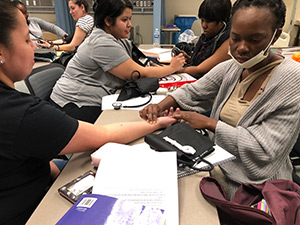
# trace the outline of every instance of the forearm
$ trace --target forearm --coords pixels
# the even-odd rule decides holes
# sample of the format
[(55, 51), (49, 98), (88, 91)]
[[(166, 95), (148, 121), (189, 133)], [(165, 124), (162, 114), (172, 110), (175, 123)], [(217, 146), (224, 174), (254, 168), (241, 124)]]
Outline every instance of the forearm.
[(57, 39), (59, 40), (55, 40), (51, 42), (55, 45), (62, 45), (63, 44), (63, 40), (61, 39)]
[(75, 134), (65, 148), (62, 150), (60, 154), (67, 154), (86, 151), (92, 150), (96, 150), (103, 145), (109, 142), (124, 143), (122, 144), (128, 143), (156, 130), (162, 127), (160, 124), (150, 124), (144, 121), (125, 123), (120, 123), (112, 124), (104, 126), (98, 126), (85, 122), (79, 121), (79, 125), (77, 130)]
[(178, 104), (173, 97), (169, 96), (168, 96), (160, 102), (158, 104), (162, 111), (167, 110), (171, 109), (169, 108), (172, 107), (175, 109), (179, 106)]
[(39, 25), (41, 28), (42, 29), (49, 32), (53, 33), (61, 37), (67, 33), (62, 29), (56, 25), (44, 20), (40, 19), (41, 20), (38, 20)]
[(70, 44), (65, 44), (63, 45), (54, 45), (50, 48), (53, 49), (54, 49), (58, 51), (73, 51), (75, 50), (75, 46), (74, 46)]
[(174, 74), (177, 71), (172, 66), (168, 65), (169, 66), (162, 66), (146, 67), (142, 67), (141, 70), (141, 76), (144, 77), (156, 77), (160, 78), (164, 77), (168, 75)]
[(161, 128), (161, 127), (158, 123), (154, 124), (150, 124), (145, 121), (137, 121), (139, 122), (120, 123), (112, 124), (104, 126), (106, 130), (107, 134), (107, 142), (113, 142), (126, 144), (146, 135), (146, 134), (154, 132), (156, 130)]
[(187, 73), (191, 75), (196, 78), (200, 78), (208, 71), (204, 71), (201, 67), (200, 65), (198, 66), (191, 66), (183, 68), (182, 72)]

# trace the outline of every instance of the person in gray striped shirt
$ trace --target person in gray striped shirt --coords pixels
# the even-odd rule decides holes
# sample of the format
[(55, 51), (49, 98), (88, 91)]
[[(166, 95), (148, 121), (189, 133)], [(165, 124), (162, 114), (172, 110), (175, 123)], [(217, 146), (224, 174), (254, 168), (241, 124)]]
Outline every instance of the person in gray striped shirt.
[[(280, 36), (285, 20), (286, 7), (282, 0), (237, 0), (234, 4), (232, 12), (232, 24), (229, 41), (229, 51), (233, 58), (219, 64), (200, 79), (194, 83), (182, 86), (158, 104), (148, 106), (139, 112), (141, 117), (153, 123), (164, 110), (168, 110), (172, 107), (179, 107), (187, 111), (176, 109), (173, 117), (184, 120), (194, 128), (203, 128), (210, 131), (210, 136), (216, 143), (236, 156), (235, 160), (219, 165), (223, 174), (219, 179), (223, 178), (227, 194), (231, 198), (241, 183), (251, 183), (256, 184), (271, 180), (282, 179), (292, 180), (292, 166), (289, 158), (289, 154), (298, 137), (300, 128), (300, 64), (289, 57), (285, 57), (270, 51), (270, 47)], [(211, 110), (210, 118), (199, 114)]]
[(61, 41), (55, 41), (52, 43), (43, 41), (43, 43), (38, 45), (45, 47), (52, 49), (55, 49), (59, 51), (74, 51), (85, 39), (85, 38), (89, 36), (92, 31), (94, 26), (94, 22), (93, 17), (87, 14), (88, 12), (89, 6), (87, 0), (69, 0), (69, 3), (70, 13), (75, 21), (77, 21), (75, 30), (74, 34), (70, 43), (64, 44), (63, 45)]

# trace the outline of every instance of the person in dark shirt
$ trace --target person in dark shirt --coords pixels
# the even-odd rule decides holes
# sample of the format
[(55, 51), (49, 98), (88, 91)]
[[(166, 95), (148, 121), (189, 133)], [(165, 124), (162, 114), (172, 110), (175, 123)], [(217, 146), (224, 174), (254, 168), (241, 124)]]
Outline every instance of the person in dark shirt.
[(0, 0), (0, 7), (0, 224), (25, 224), (28, 219), (44, 195), (49, 184), (51, 168), (50, 162), (54, 156), (97, 149), (107, 142), (127, 143), (157, 129), (165, 127), (176, 121), (170, 117), (165, 117), (156, 124), (151, 125), (143, 121), (132, 123), (125, 123), (113, 124), (103, 127), (76, 120), (68, 116), (45, 101), (33, 96), (14, 90), (14, 83), (24, 79), (31, 71), (34, 64), (34, 52), (36, 45), (31, 41), (25, 17), (9, 0)]
[(201, 21), (203, 32), (193, 50), (191, 57), (186, 54), (185, 55), (188, 59), (188, 66), (178, 72), (185, 72), (197, 78), (201, 77), (211, 69), (218, 64), (226, 60), (230, 59), (230, 56), (226, 53), (228, 53), (229, 42), (228, 40), (230, 32), (230, 21), (229, 23), (231, 8), (231, 0), (204, 0), (201, 4), (199, 8), (198, 16)]

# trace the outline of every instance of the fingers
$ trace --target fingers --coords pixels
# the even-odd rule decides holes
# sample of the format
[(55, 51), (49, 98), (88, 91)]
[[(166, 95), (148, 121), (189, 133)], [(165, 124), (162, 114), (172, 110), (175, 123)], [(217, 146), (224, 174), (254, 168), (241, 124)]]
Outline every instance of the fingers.
[(168, 116), (172, 116), (172, 115), (174, 112), (174, 108), (172, 107), (170, 107), (169, 111)]
[(169, 116), (168, 111), (169, 110), (165, 110), (163, 114), (164, 118), (166, 116)]
[(158, 115), (157, 116), (158, 111), (156, 107), (154, 105), (150, 105), (147, 115), (148, 119), (146, 120), (150, 123), (156, 123)]
[(178, 120), (184, 120), (184, 115), (181, 113), (175, 113), (171, 116), (174, 118)]
[(174, 118), (178, 121), (183, 121), (187, 122), (188, 118), (188, 112), (182, 111), (178, 108), (176, 108), (176, 109), (172, 116)]
[(51, 44), (44, 40), (39, 40), (38, 45), (40, 47), (44, 47), (48, 48), (52, 45)]
[(185, 58), (181, 52), (179, 55), (175, 56), (174, 55), (171, 61), (171, 64), (170, 64), (175, 70), (176, 71), (181, 70), (185, 63)]
[[(149, 122), (150, 123), (156, 123), (158, 117), (159, 117), (161, 112), (159, 106), (156, 104), (151, 104), (149, 105), (143, 109), (139, 111), (140, 117)], [(164, 112), (164, 114), (166, 113), (167, 115), (167, 112)]]
[(141, 110), (139, 110), (139, 115), (142, 119), (146, 120), (145, 115), (146, 115), (145, 110), (145, 108)]

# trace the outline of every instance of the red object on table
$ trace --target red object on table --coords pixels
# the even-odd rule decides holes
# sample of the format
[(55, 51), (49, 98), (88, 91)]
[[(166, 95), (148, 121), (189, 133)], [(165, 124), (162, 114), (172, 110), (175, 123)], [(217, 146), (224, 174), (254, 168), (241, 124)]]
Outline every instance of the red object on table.
[(186, 81), (183, 81), (173, 82), (159, 83), (159, 87), (163, 88), (167, 88), (175, 86), (179, 87), (178, 88), (182, 86), (183, 84), (195, 82), (197, 80), (190, 80)]

